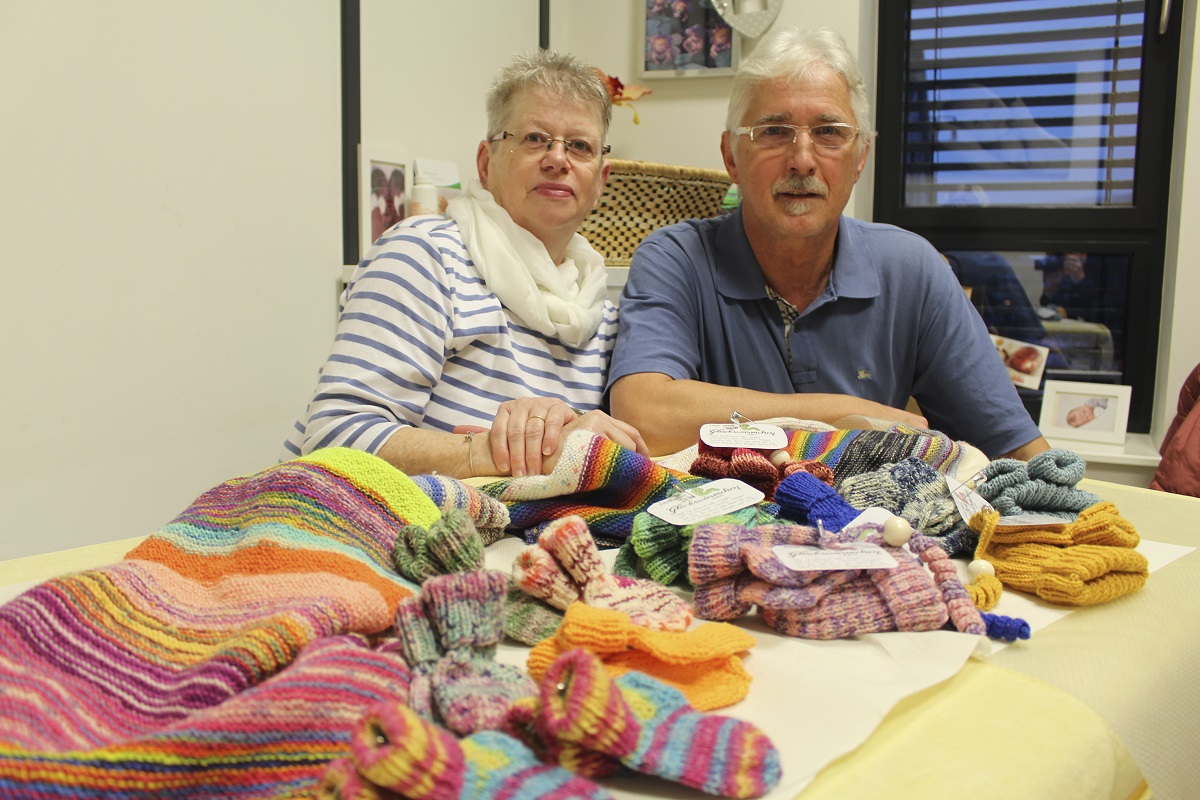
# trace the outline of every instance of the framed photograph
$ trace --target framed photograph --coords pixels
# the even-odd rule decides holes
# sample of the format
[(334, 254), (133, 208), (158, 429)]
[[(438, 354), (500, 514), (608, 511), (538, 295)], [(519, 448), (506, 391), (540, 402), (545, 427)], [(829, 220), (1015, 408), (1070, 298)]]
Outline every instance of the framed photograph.
[(359, 210), (361, 237), (359, 258), (363, 257), (374, 242), (382, 233), (406, 216), (405, 201), (408, 190), (409, 159), (404, 153), (360, 145)]
[(711, 0), (639, 0), (641, 25), (639, 29), (642, 40), (639, 50), (643, 53), (639, 71), (640, 78), (675, 78), (733, 76), (738, 62), (740, 45), (734, 30), (713, 7)]
[(1103, 384), (1049, 380), (1045, 382), (1039, 427), (1044, 435), (1050, 438), (1110, 444), (1123, 444), (1125, 439), (1132, 386), (1127, 385)]

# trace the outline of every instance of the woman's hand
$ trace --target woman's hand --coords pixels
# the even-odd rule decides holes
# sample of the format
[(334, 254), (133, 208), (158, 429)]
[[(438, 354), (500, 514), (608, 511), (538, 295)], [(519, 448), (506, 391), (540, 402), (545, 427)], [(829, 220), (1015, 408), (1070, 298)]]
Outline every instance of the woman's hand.
[[(635, 451), (645, 456), (649, 456), (649, 450), (638, 430), (629, 424), (613, 418), (604, 412), (597, 410), (593, 410), (578, 417), (563, 428), (562, 437), (573, 430), (586, 430), (610, 440), (627, 449)], [(548, 473), (553, 470), (562, 452), (557, 449), (543, 460), (543, 472)]]
[(550, 472), (557, 461), (558, 450), (565, 433), (577, 429), (586, 429), (642, 454), (649, 453), (639, 433), (632, 426), (614, 419), (602, 411), (591, 411), (580, 415), (563, 401), (551, 398), (529, 397), (506, 401), (500, 405), (489, 433), (491, 455), (499, 474), (510, 474), (515, 477)]

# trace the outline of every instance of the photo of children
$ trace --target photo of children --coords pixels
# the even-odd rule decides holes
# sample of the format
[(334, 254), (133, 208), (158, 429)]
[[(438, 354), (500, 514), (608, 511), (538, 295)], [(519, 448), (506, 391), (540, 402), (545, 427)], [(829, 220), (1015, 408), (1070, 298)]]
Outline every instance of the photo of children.
[(718, 69), (717, 74), (728, 74), (733, 66), (733, 31), (712, 6), (712, 0), (645, 0), (644, 52), (644, 72), (670, 73), (674, 75), (703, 75)]

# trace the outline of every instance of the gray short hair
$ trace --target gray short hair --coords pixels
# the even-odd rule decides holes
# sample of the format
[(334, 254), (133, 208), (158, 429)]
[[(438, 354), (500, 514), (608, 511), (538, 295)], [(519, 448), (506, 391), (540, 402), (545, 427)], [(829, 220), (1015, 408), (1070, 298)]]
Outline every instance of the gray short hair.
[(519, 55), (498, 74), (486, 97), (487, 135), (489, 139), (501, 133), (512, 109), (514, 98), (523, 92), (536, 88), (544, 88), (565, 99), (594, 105), (602, 120), (603, 135), (606, 141), (612, 114), (611, 98), (597, 71), (591, 66), (572, 55), (546, 50), (539, 50), (532, 53)]
[(857, 60), (839, 34), (826, 27), (807, 31), (782, 30), (769, 34), (761, 40), (739, 67), (734, 78), (727, 112), (726, 129), (730, 131), (739, 126), (749, 106), (753, 89), (758, 83), (781, 79), (795, 82), (808, 80), (815, 68), (826, 67), (843, 76), (849, 87), (851, 105), (856, 124), (860, 129), (859, 146), (860, 154), (871, 136), (870, 104)]

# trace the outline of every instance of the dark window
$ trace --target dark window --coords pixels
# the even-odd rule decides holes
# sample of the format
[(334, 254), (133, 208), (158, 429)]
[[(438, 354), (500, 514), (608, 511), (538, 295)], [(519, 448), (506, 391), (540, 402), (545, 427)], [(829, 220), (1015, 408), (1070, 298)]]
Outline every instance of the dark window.
[[(921, 233), (946, 255), (993, 334), (1048, 347), (1045, 379), (1132, 384), (1129, 431), (1149, 431), (1161, 298), (1166, 210), (1178, 46), (1178, 17), (1164, 20), (1160, 2), (1090, 2), (1086, 0), (892, 0), (880, 4), (878, 127), (874, 218)], [(1040, 409), (1041, 390), (1019, 389), (1035, 420)]]

